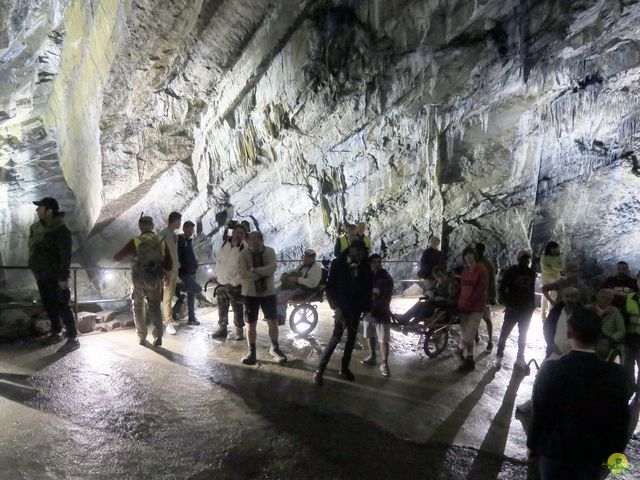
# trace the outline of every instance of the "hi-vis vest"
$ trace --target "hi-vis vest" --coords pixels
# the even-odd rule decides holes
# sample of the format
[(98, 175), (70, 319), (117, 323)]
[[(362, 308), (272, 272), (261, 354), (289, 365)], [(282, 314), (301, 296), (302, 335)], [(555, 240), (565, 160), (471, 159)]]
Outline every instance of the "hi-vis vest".
[[(349, 243), (348, 239), (346, 235), (342, 235), (344, 236), (339, 237), (340, 247), (340, 251), (344, 251), (345, 250), (349, 247)], [(363, 239), (362, 239), (364, 243), (366, 248), (370, 251), (371, 249), (371, 240), (369, 236), (364, 234)]]
[(625, 307), (629, 317), (629, 324), (627, 329), (627, 333), (631, 333), (640, 334), (640, 305), (638, 301), (638, 294), (634, 293), (627, 294)]

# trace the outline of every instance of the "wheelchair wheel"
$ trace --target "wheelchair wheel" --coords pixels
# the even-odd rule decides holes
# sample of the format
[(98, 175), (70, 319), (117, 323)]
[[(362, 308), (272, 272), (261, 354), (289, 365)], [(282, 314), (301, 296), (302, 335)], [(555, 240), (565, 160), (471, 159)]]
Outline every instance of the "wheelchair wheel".
[(449, 334), (448, 326), (445, 325), (432, 330), (430, 329), (425, 333), (424, 348), (426, 355), (430, 358), (437, 358), (444, 350), (448, 344)]
[(312, 332), (315, 328), (318, 322), (318, 313), (316, 307), (310, 304), (298, 304), (293, 310), (290, 315), (289, 320), (290, 328), (296, 333), (303, 336)]

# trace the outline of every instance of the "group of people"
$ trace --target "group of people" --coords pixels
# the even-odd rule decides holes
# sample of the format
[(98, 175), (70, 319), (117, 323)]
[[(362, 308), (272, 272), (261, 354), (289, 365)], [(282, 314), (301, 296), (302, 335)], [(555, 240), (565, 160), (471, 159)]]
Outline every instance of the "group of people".
[[(640, 278), (631, 278), (627, 262), (618, 261), (616, 274), (606, 279), (597, 291), (581, 277), (579, 266), (564, 261), (557, 242), (549, 242), (541, 256), (544, 334), (547, 345), (546, 356), (535, 383), (532, 401), (519, 406), (518, 410), (534, 412), (528, 442), (532, 455), (539, 455), (543, 478), (596, 478), (607, 455), (624, 449), (629, 415), (627, 403), (634, 390), (640, 394), (640, 376), (635, 376), (636, 363), (640, 368)], [(321, 386), (331, 356), (347, 330), (339, 376), (354, 382), (350, 363), (361, 319), (370, 354), (360, 362), (365, 366), (377, 365), (377, 348), (380, 344), (381, 374), (389, 376), (390, 321), (394, 316), (405, 325), (428, 319), (438, 309), (449, 309), (459, 316), (461, 337), (458, 347), (461, 372), (473, 370), (479, 324), (484, 320), (488, 329), (487, 351), (493, 350), (490, 306), (499, 302), (505, 306), (504, 319), (497, 346), (495, 366), (501, 368), (507, 339), (517, 324), (519, 336), (515, 368), (526, 369), (524, 356), (527, 333), (535, 307), (536, 272), (531, 266), (531, 254), (523, 249), (517, 254), (515, 263), (504, 271), (496, 284), (494, 267), (486, 257), (483, 243), (462, 251), (462, 266), (448, 273), (438, 237), (432, 237), (422, 257), (419, 275), (427, 281), (427, 296), (406, 313), (393, 315), (390, 306), (394, 283), (378, 254), (371, 254), (371, 242), (362, 223), (348, 226), (347, 233), (336, 241), (335, 255), (326, 278), (325, 292), (334, 316), (333, 333), (321, 356), (312, 381)], [(241, 363), (256, 365), (256, 327), (260, 309), (266, 321), (271, 344), (270, 353), (281, 364), (288, 360), (278, 343), (278, 325), (284, 323), (287, 302), (315, 291), (325, 280), (314, 250), (306, 250), (299, 268), (284, 274), (277, 289), (274, 278), (277, 267), (275, 250), (265, 244), (261, 231), (249, 231), (248, 225), (232, 222), (216, 255), (215, 276), (219, 323), (213, 338), (227, 338), (230, 306), (233, 310), (237, 341), (244, 339), (245, 324), (248, 350)], [(139, 343), (146, 344), (148, 322), (153, 325), (153, 346), (161, 346), (163, 331), (175, 333), (174, 318), (187, 297), (188, 322), (196, 326), (195, 298), (201, 289), (196, 280), (197, 263), (192, 242), (195, 224), (172, 211), (165, 229), (155, 234), (153, 218), (142, 215), (138, 221), (140, 233), (113, 256), (118, 261), (132, 256), (133, 312)], [(51, 344), (62, 341), (62, 323), (67, 329), (67, 342), (61, 349), (69, 352), (79, 347), (68, 285), (71, 251), (71, 236), (55, 198), (45, 198), (36, 202), (38, 221), (31, 226), (29, 237), (29, 266), (35, 275), (44, 307), (51, 321), (51, 333), (44, 342)], [(611, 361), (622, 355), (624, 369)], [(183, 234), (175, 233), (182, 223)]]

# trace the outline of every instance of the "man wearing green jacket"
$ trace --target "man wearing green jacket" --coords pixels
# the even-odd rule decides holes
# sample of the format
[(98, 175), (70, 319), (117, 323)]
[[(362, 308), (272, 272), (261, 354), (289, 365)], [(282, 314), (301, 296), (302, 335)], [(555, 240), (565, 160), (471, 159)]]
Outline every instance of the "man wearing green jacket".
[(64, 212), (60, 212), (57, 200), (50, 197), (46, 197), (41, 200), (33, 202), (37, 207), (38, 221), (31, 225), (28, 239), (29, 251), (29, 266), (36, 279), (43, 307), (47, 313), (51, 322), (51, 333), (45, 340), (45, 344), (54, 344), (62, 341), (62, 322), (66, 328), (67, 342), (59, 351), (65, 353), (75, 350), (80, 346), (77, 336), (77, 331), (74, 316), (69, 305), (70, 297), (69, 280), (72, 242), (71, 234), (64, 221)]

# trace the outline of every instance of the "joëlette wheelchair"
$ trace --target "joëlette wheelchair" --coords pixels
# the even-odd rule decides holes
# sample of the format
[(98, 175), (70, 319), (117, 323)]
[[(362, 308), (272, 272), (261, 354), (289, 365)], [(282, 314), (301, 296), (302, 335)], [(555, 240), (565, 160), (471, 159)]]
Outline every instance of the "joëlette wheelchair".
[(304, 295), (292, 298), (287, 301), (288, 305), (294, 307), (289, 316), (289, 325), (292, 331), (302, 336), (306, 336), (314, 330), (318, 322), (319, 316), (316, 303), (324, 301), (325, 288), (328, 276), (328, 271), (329, 261), (322, 259), (322, 275), (320, 283), (315, 289), (308, 290)]
[(401, 328), (403, 332), (411, 332), (419, 334), (418, 345), (422, 345), (425, 353), (429, 358), (437, 358), (447, 347), (450, 334), (450, 328), (454, 325), (459, 324), (459, 317), (457, 311), (451, 307), (439, 307), (434, 310), (432, 315), (428, 317), (419, 319), (411, 325), (404, 325), (396, 321)]

